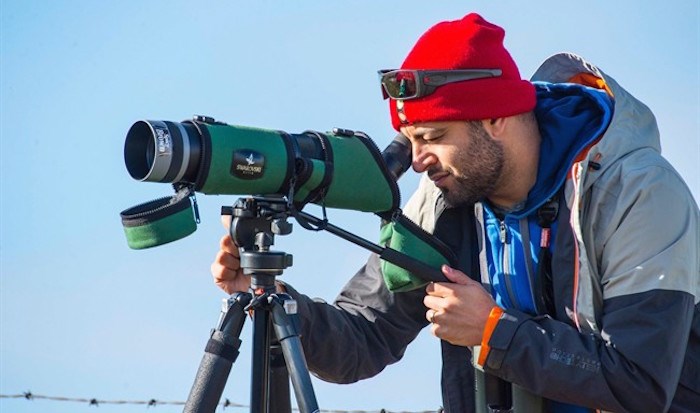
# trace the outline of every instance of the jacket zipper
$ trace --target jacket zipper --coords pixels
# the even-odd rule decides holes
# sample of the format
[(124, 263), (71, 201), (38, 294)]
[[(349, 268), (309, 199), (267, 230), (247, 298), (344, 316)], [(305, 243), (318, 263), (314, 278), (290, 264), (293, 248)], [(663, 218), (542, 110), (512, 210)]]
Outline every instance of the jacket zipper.
[(530, 224), (527, 217), (520, 220), (520, 230), (523, 237), (522, 249), (525, 262), (525, 268), (527, 272), (527, 276), (530, 295), (530, 299), (536, 311), (537, 308), (535, 294), (535, 287), (534, 282), (536, 274), (536, 268), (534, 263), (532, 254), (530, 253), (531, 237), (531, 231)]
[(502, 247), (502, 254), (503, 277), (509, 299), (513, 308), (520, 309), (519, 303), (513, 289), (510, 258), (510, 243), (508, 237), (508, 231), (505, 220), (499, 220), (499, 236)]

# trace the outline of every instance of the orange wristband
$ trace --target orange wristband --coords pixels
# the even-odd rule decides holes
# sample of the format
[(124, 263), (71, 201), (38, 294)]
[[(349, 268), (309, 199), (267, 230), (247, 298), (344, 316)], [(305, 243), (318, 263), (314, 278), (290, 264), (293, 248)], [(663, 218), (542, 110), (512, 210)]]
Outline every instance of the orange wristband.
[(494, 306), (491, 310), (485, 326), (484, 331), (482, 337), (481, 347), (479, 355), (479, 358), (477, 362), (480, 366), (484, 366), (487, 357), (490, 350), (489, 342), (492, 334), (501, 316), (504, 312), (504, 310), (498, 306)]

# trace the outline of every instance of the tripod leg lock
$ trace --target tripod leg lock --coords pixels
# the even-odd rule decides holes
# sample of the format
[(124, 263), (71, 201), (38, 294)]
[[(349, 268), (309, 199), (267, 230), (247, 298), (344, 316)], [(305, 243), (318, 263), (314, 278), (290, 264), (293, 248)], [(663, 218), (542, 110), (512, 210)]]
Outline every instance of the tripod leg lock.
[(296, 315), (298, 311), (298, 308), (297, 301), (293, 299), (289, 298), (285, 298), (282, 303), (285, 313), (289, 315)]
[(287, 294), (281, 294), (271, 295), (271, 305), (272, 319), (277, 337), (280, 342), (291, 337), (298, 337), (299, 335), (296, 323), (297, 302), (294, 300)]

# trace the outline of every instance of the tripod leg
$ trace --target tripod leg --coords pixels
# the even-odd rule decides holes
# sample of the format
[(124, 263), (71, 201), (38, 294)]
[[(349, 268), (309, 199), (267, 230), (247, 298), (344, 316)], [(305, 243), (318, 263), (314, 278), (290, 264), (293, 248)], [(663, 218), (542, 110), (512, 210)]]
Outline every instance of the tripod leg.
[(271, 341), (270, 326), (270, 313), (263, 308), (256, 308), (253, 312), (252, 362), (251, 381), (251, 413), (268, 413), (269, 409), (269, 380), (270, 358), (269, 350)]
[(296, 314), (296, 302), (285, 294), (278, 294), (271, 303), (272, 323), (283, 352), (300, 412), (305, 413), (310, 413), (319, 412), (319, 409), (301, 344), (298, 333), (292, 319)]
[(256, 308), (254, 315), (253, 348), (251, 383), (251, 413), (288, 413), (292, 412), (289, 387), (289, 376), (282, 346), (276, 338), (272, 328), (272, 318), (269, 304)]
[(485, 378), (484, 383), (486, 402), (490, 412), (497, 413), (512, 413), (512, 394), (511, 383), (491, 374), (485, 373)]
[(241, 342), (239, 338), (246, 317), (244, 307), (250, 302), (251, 298), (249, 294), (239, 293), (224, 301), (218, 325), (212, 332), (206, 346), (204, 355), (198, 369), (197, 374), (186, 403), (183, 412), (188, 413), (213, 413), (218, 405), (232, 366), (238, 355)]
[(290, 390), (290, 380), (282, 348), (278, 342), (274, 340), (270, 348), (270, 372), (269, 383), (270, 387), (269, 400), (270, 400), (269, 409), (269, 413), (287, 413), (292, 412)]

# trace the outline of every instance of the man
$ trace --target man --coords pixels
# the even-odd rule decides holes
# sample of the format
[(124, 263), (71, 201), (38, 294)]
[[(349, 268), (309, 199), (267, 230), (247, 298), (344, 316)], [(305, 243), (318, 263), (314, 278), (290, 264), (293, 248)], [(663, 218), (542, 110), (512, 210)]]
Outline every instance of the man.
[[(406, 214), (449, 246), (459, 258), (456, 268), (442, 268), (450, 283), (431, 283), (424, 289), (392, 294), (385, 286), (376, 255), (348, 282), (333, 305), (313, 301), (287, 285), (283, 286), (299, 303), (303, 342), (310, 370), (329, 381), (350, 382), (372, 376), (401, 357), (406, 347), (429, 321), (433, 334), (442, 339), (444, 405), (447, 412), (469, 412), (484, 404), (483, 393), (475, 397), (470, 348), (480, 349), (473, 363), (489, 375), (513, 383), (515, 411), (581, 412), (596, 409), (620, 412), (700, 411), (700, 212), (682, 179), (660, 155), (658, 132), (652, 113), (604, 73), (575, 55), (561, 54), (548, 59), (535, 74), (532, 83), (521, 79), (517, 67), (503, 45), (504, 30), (473, 13), (457, 21), (441, 22), (427, 31), (418, 41), (398, 71), (381, 71), (382, 86), (389, 103), (393, 126), (412, 142), (413, 169), (426, 175), (405, 209)], [(228, 292), (247, 289), (249, 281), (240, 273), (237, 249), (226, 236), (211, 270), (218, 285)]]

